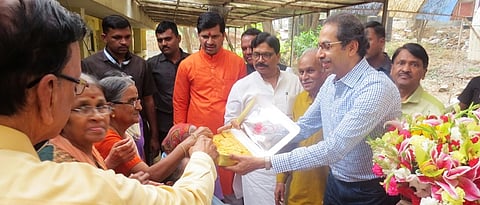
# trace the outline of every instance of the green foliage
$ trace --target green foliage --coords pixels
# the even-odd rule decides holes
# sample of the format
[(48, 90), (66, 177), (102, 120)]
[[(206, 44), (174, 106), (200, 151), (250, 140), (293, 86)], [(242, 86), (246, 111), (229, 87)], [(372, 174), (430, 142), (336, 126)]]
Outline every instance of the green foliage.
[[(297, 59), (298, 59), (305, 50), (309, 48), (313, 48), (317, 47), (318, 38), (320, 29), (321, 29), (321, 25), (318, 28), (314, 30), (310, 30), (302, 32), (298, 35), (294, 37), (293, 44), (293, 55), (292, 64), (296, 64)], [(284, 63), (288, 64), (290, 61), (290, 57), (292, 41), (290, 39), (286, 41), (281, 43), (281, 47), (280, 51), (282, 59), (280, 60)]]
[[(289, 38), (287, 41), (281, 42), (280, 51), (281, 56), (280, 63), (287, 65), (289, 65), (290, 61), (290, 55), (291, 45), (291, 41)], [(278, 36), (276, 37), (280, 39), (280, 37)]]
[(300, 33), (300, 35), (295, 38), (294, 39), (294, 55), (298, 57), (307, 49), (317, 47), (317, 45), (319, 34), (320, 27), (315, 30), (310, 30)]

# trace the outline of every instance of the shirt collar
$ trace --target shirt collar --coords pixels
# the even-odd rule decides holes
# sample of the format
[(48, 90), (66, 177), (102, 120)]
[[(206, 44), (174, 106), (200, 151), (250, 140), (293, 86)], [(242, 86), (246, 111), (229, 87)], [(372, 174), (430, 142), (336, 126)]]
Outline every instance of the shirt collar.
[(4, 149), (17, 151), (27, 153), (33, 156), (38, 159), (38, 155), (34, 149), (32, 144), (30, 140), (27, 135), (18, 130), (2, 125), (0, 125), (0, 149)]
[(203, 50), (205, 49), (202, 49), (199, 51), (201, 56), (205, 59), (209, 60), (210, 61), (214, 61), (219, 60), (217, 59), (221, 57), (219, 56), (223, 56), (224, 50), (224, 49), (222, 46), (217, 53), (212, 56), (208, 54)]
[[(184, 59), (187, 57), (188, 57), (188, 53), (185, 53), (180, 47), (181, 58), (180, 56), (180, 61), (177, 63), (179, 63)], [(161, 55), (160, 53), (158, 60), (162, 62), (165, 61), (167, 61), (168, 60), (166, 56), (164, 56), (166, 55), (162, 53)]]
[(126, 55), (126, 56), (125, 60), (121, 63), (118, 62), (109, 52), (105, 47), (104, 49), (104, 53), (107, 59), (112, 63), (120, 67), (121, 67), (125, 66), (129, 64), (132, 57), (131, 53), (129, 51)]
[(403, 103), (420, 103), (421, 99), (422, 101), (422, 96), (424, 91), (423, 87), (421, 85), (419, 86), (418, 86), (416, 90), (408, 97), (406, 101), (402, 102)]
[(351, 88), (358, 82), (367, 69), (371, 68), (372, 69), (374, 68), (370, 66), (367, 61), (366, 58), (361, 58), (363, 59), (353, 67), (351, 71), (350, 71), (342, 78), (337, 81), (339, 81)]

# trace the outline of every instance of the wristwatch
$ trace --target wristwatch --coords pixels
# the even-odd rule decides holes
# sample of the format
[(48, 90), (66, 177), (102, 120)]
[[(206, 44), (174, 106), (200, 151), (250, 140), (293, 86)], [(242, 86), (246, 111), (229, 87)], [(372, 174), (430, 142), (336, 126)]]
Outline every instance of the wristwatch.
[(271, 161), (271, 157), (269, 156), (265, 156), (264, 158), (264, 162), (265, 168), (266, 170), (270, 170), (272, 166)]

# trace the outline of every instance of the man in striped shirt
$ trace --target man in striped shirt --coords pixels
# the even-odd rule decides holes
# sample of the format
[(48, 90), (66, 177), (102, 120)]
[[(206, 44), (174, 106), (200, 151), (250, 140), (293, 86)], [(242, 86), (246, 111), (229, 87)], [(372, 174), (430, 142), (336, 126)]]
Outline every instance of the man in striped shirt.
[(396, 204), (399, 198), (387, 196), (383, 188), (379, 183), (382, 179), (377, 178), (372, 171), (372, 150), (366, 142), (367, 137), (381, 137), (385, 131), (383, 126), (386, 121), (393, 120), (401, 116), (401, 104), (399, 92), (394, 84), (387, 76), (371, 67), (364, 57), (368, 46), (368, 42), (365, 36), (363, 26), (357, 18), (350, 14), (340, 13), (327, 18), (319, 36), (319, 50), (317, 54), (324, 68), (333, 73), (327, 79), (310, 107), (297, 123), (302, 130), (294, 140), (296, 142), (306, 138), (323, 127), (324, 140), (308, 147), (299, 147), (289, 152), (266, 157), (231, 156), (233, 160), (237, 160), (238, 164), (227, 168), (241, 174), (247, 173), (253, 170), (262, 168), (271, 169), (278, 173), (289, 171), (305, 169), (328, 165), (331, 170), (327, 180), (327, 185), (324, 197), (324, 205), (335, 204), (341, 205), (352, 204), (364, 204), (375, 205)]

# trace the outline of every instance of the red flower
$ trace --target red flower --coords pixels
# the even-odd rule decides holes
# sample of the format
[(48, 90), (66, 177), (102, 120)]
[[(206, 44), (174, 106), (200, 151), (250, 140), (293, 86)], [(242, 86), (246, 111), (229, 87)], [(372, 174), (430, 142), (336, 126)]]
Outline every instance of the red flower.
[(449, 120), (448, 116), (443, 115), (439, 117), (441, 118), (440, 119), (445, 123), (449, 121)]
[(468, 163), (470, 167), (472, 167), (478, 163), (479, 159), (480, 158), (476, 158), (469, 160)]
[(474, 143), (474, 144), (478, 142), (479, 141), (479, 137), (480, 136), (476, 135), (475, 136), (471, 138), (472, 143)]
[(386, 127), (387, 132), (395, 131), (397, 128), (395, 127), (396, 126), (390, 125)]
[(436, 115), (430, 115), (426, 117), (428, 118), (426, 119), (438, 119)]
[(443, 146), (444, 145), (440, 143), (438, 144), (437, 144), (436, 148), (437, 152), (441, 152)]
[(403, 135), (404, 139), (410, 138), (412, 136), (410, 131), (406, 129), (403, 129), (399, 131), (399, 135)]
[(460, 148), (460, 141), (458, 140), (451, 140), (449, 145), (449, 149), (451, 149), (448, 151), (457, 150)]

